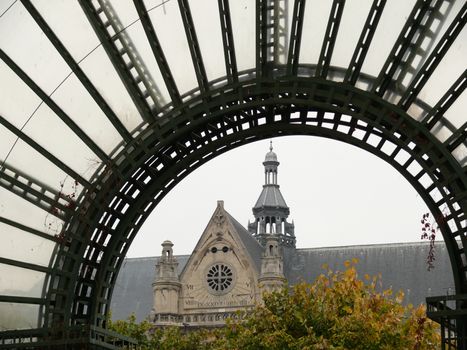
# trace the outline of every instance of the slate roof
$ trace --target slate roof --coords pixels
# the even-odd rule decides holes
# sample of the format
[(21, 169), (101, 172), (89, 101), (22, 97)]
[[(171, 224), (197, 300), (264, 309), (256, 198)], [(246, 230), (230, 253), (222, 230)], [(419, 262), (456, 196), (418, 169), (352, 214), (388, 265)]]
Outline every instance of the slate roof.
[[(155, 275), (155, 265), (159, 257), (145, 257), (143, 258), (129, 258), (125, 259), (118, 275), (114, 289), (112, 298), (111, 307), (112, 319), (126, 319), (133, 311), (137, 317), (138, 321), (143, 320), (149, 313), (153, 305), (153, 298), (152, 285)], [(179, 275), (186, 264), (190, 255), (178, 255), (176, 257), (179, 263), (178, 268)]]
[(383, 289), (391, 288), (395, 291), (402, 290), (405, 294), (405, 303), (419, 304), (424, 303), (427, 296), (445, 295), (454, 293), (454, 285), (452, 271), (447, 250), (444, 242), (436, 242), (435, 249), (435, 269), (428, 271), (426, 262), (429, 246), (428, 242), (418, 242), (414, 243), (401, 243), (368, 245), (322, 248), (298, 249), (294, 255), (290, 250), (284, 250), (284, 274), (291, 285), (301, 280), (312, 282), (319, 274), (325, 272), (321, 265), (326, 264), (333, 270), (342, 270), (344, 261), (354, 258), (360, 259), (356, 269), (361, 277), (366, 273), (373, 277), (381, 272), (382, 280)]
[(288, 208), (288, 207), (281, 193), (278, 185), (264, 185), (261, 193), (253, 209), (257, 209), (265, 207), (280, 208)]
[[(314, 280), (323, 270), (321, 266), (326, 263), (333, 270), (342, 269), (344, 260), (355, 258), (360, 260), (356, 268), (361, 276), (366, 273), (374, 276), (381, 272), (383, 288), (391, 288), (396, 291), (402, 289), (406, 295), (405, 302), (418, 305), (424, 301), (426, 296), (442, 295), (455, 293), (451, 268), (444, 242), (436, 242), (436, 253), (435, 270), (427, 271), (426, 258), (428, 251), (428, 244), (424, 242), (412, 243), (385, 244), (303, 249), (284, 249), (284, 273), (291, 284), (303, 279), (310, 282)], [(157, 257), (129, 258), (125, 260), (117, 278), (112, 300), (111, 309), (113, 319), (124, 319), (134, 311), (138, 320), (143, 320), (152, 308), (152, 285)], [(179, 274), (188, 260), (189, 255), (177, 256)], [(245, 230), (239, 230), (239, 235), (243, 235)], [(252, 244), (249, 249), (257, 249)], [(235, 225), (240, 225), (234, 218)]]
[(241, 224), (226, 211), (225, 212), (232, 223), (237, 232), (237, 233), (246, 249), (251, 257), (255, 265), (257, 272), (259, 273), (261, 266), (261, 259), (263, 252), (263, 247), (259, 243)]

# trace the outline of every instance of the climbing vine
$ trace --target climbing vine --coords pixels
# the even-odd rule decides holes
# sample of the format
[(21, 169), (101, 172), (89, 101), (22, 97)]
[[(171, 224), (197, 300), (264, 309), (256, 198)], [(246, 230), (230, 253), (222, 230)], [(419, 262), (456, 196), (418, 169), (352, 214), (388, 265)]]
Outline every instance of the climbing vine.
[(421, 222), (422, 226), (421, 228), (422, 232), (421, 237), (422, 240), (429, 240), (429, 250), (426, 259), (427, 267), (428, 271), (434, 269), (434, 263), (436, 259), (435, 256), (435, 240), (437, 231), (439, 228), (434, 220), (430, 220), (430, 213), (425, 213), (422, 217)]
[(443, 208), (442, 213), (438, 218), (435, 218), (428, 213), (422, 214), (421, 225), (421, 240), (429, 240), (429, 250), (426, 259), (427, 267), (428, 271), (434, 270), (436, 257), (435, 256), (435, 244), (436, 236), (439, 230), (439, 222), (444, 222), (445, 220), (447, 208)]
[[(79, 190), (80, 185), (78, 181), (74, 179), (70, 182), (67, 177), (62, 181), (60, 183), (60, 189), (56, 196), (54, 201), (50, 207), (45, 218), (44, 223), (47, 232), (52, 233), (59, 243), (64, 243), (65, 237), (63, 223), (63, 218), (67, 215), (67, 211), (73, 211), (76, 207), (76, 200)], [(70, 190), (64, 190), (67, 186)]]

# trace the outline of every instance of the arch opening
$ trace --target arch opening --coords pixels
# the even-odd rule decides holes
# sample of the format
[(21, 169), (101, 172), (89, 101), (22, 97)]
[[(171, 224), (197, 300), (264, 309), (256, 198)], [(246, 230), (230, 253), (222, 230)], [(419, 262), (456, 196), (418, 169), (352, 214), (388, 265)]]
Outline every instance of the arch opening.
[[(80, 277), (79, 285), (85, 283), (93, 286), (91, 308), (78, 287), (71, 290), (61, 306), (70, 311), (71, 322), (88, 322), (90, 318), (94, 324), (103, 325), (109, 305), (116, 274), (135, 235), (151, 211), (173, 187), (194, 170), (211, 159), (238, 146), (271, 137), (291, 135), (306, 135), (326, 137), (354, 145), (375, 155), (388, 163), (404, 176), (420, 195), (437, 219), (450, 256), (457, 291), (467, 290), (461, 250), (464, 242), (456, 239), (462, 237), (463, 203), (456, 200), (455, 194), (464, 185), (461, 173), (455, 178), (446, 175), (456, 173), (455, 162), (431, 135), (403, 112), (378, 99), (374, 99), (359, 90), (336, 84), (318, 83), (314, 90), (308, 87), (298, 91), (296, 85), (283, 84), (283, 92), (278, 93), (276, 88), (269, 94), (251, 95), (251, 87), (245, 88), (242, 104), (235, 101), (238, 91), (229, 100), (228, 95), (211, 99), (212, 113), (207, 117), (203, 108), (192, 107), (191, 112), (168, 122), (165, 127), (156, 132), (150, 128), (140, 134), (140, 147), (125, 151), (117, 158), (118, 168), (104, 168), (100, 174), (99, 189), (88, 194), (94, 198), (83, 198), (80, 205), (86, 219), (74, 217), (69, 226), (70, 239), (58, 254), (65, 259), (70, 257), (68, 252), (82, 252), (85, 259), (72, 267)], [(47, 320), (53, 322), (64, 317), (55, 312), (56, 304), (47, 309)], [(333, 97), (327, 103), (322, 101), (320, 89), (328, 90), (330, 84), (333, 89)], [(85, 229), (90, 227), (97, 227), (88, 243), (81, 238), (86, 236)], [(57, 274), (58, 283), (66, 283), (66, 277)], [(109, 295), (109, 300), (98, 299), (96, 295)], [(444, 217), (440, 209), (446, 207), (448, 211)], [(108, 242), (106, 246), (99, 244), (103, 240)], [(100, 206), (93, 204), (96, 199)]]

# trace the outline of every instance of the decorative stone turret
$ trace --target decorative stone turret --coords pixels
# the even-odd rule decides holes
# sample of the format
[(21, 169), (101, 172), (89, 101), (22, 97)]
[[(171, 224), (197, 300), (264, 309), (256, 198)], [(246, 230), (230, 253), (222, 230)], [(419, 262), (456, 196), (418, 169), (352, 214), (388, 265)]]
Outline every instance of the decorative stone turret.
[(273, 152), (272, 142), (271, 140), (270, 150), (267, 154), (263, 163), (265, 171), (265, 183), (262, 191), (255, 205), (252, 210), (255, 220), (253, 223), (248, 222), (248, 231), (257, 239), (260, 244), (264, 246), (269, 235), (276, 235), (280, 245), (287, 247), (295, 248), (296, 241), (294, 231), (294, 224), (286, 221), (290, 211), (280, 191), (278, 183), (278, 168), (279, 164), (276, 153)]
[(181, 289), (181, 285), (178, 274), (178, 264), (177, 260), (173, 255), (173, 243), (167, 240), (162, 243), (162, 253), (161, 257), (156, 264), (156, 275), (153, 285), (153, 311), (151, 312), (151, 316), (156, 324), (169, 324), (176, 323), (178, 319), (179, 309), (179, 294)]
[(279, 239), (277, 235), (267, 235), (265, 249), (261, 261), (261, 272), (258, 281), (261, 292), (271, 292), (280, 289), (286, 281), (283, 271), (283, 258), (281, 248), (279, 244)]

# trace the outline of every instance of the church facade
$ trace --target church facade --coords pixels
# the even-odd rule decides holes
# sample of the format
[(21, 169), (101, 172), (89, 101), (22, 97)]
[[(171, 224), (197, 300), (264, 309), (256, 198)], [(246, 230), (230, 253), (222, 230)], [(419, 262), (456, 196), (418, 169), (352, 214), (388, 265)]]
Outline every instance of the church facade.
[(150, 318), (157, 326), (183, 324), (193, 326), (220, 326), (224, 324), (227, 317), (234, 316), (237, 310), (249, 310), (261, 301), (262, 294), (282, 287), (286, 280), (284, 273), (284, 249), (295, 250), (294, 224), (288, 222), (289, 209), (280, 191), (278, 183), (278, 169), (279, 163), (271, 145), (263, 163), (265, 171), (265, 182), (261, 193), (253, 209), (254, 221), (248, 224), (248, 231), (225, 210), (223, 201), (218, 201), (217, 206), (206, 228), (180, 274), (178, 272), (178, 260), (173, 254), (173, 245), (169, 240), (162, 243), (162, 254), (156, 265), (155, 279), (153, 285), (153, 305)]

